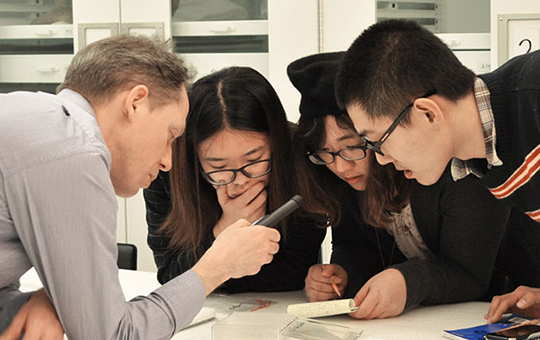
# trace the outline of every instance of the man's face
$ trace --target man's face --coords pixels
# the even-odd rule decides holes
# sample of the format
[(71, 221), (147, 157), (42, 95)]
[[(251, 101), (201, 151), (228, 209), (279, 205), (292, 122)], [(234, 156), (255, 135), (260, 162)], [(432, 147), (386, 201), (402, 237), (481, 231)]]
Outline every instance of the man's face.
[(117, 195), (123, 197), (134, 196), (140, 188), (147, 188), (157, 176), (160, 170), (169, 171), (172, 165), (172, 142), (184, 132), (186, 118), (189, 108), (188, 99), (185, 87), (182, 87), (179, 92), (180, 101), (171, 103), (153, 108), (147, 103), (138, 105), (136, 111), (126, 129), (121, 134), (121, 141), (116, 145), (120, 145), (113, 154), (113, 165), (111, 171), (111, 177)]
[[(415, 178), (420, 184), (429, 185), (436, 183), (444, 171), (451, 157), (449, 140), (439, 121), (434, 122), (428, 111), (421, 110), (413, 106), (409, 112), (411, 123), (407, 125), (399, 124), (380, 147), (385, 156), (375, 153), (378, 162), (383, 165), (393, 163), (396, 169), (403, 172), (407, 179)], [(388, 118), (370, 119), (362, 108), (358, 105), (350, 105), (347, 110), (359, 134), (366, 137), (373, 142), (378, 141), (392, 124), (395, 120)]]

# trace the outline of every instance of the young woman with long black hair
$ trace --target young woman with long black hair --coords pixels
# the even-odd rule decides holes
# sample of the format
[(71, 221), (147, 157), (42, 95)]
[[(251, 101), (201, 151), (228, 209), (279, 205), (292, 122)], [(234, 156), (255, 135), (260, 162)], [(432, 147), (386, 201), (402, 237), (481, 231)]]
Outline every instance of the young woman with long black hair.
[[(259, 72), (247, 67), (230, 67), (207, 76), (195, 82), (189, 92), (190, 108), (186, 123), (185, 133), (173, 147), (173, 165), (170, 175), (162, 173), (144, 193), (147, 207), (147, 219), (149, 226), (148, 242), (153, 251), (158, 270), (158, 280), (163, 283), (190, 269), (211, 245), (215, 238), (229, 225), (240, 218), (253, 222), (279, 207), (296, 193), (291, 156), (290, 127), (278, 96), (270, 84)], [(312, 220), (300, 218), (295, 214), (275, 226), (281, 233), (280, 249), (272, 263), (265, 265), (257, 275), (227, 281), (222, 287), (227, 292), (296, 290), (303, 288), (305, 276), (310, 266), (317, 262), (320, 246), (326, 232), (317, 227)]]

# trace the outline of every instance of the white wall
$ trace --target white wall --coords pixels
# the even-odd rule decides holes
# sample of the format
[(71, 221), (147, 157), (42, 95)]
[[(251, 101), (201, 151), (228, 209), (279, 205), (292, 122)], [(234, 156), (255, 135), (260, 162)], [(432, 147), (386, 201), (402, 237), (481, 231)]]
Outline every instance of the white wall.
[[(330, 52), (347, 50), (354, 40), (368, 27), (376, 22), (376, 1), (372, 0), (322, 0), (321, 13), (322, 30), (321, 28), (322, 38), (319, 52)], [(322, 263), (330, 263), (332, 248), (331, 244), (332, 240), (331, 233), (331, 228), (328, 228), (326, 236), (321, 247)], [(295, 114), (299, 116), (297, 103)], [(290, 110), (289, 115), (294, 114)]]
[(300, 99), (300, 95), (290, 82), (286, 73), (287, 66), (293, 61), (303, 56), (318, 53), (318, 6), (317, 1), (309, 0), (269, 0), (268, 5), (269, 58), (269, 80), (278, 94), (288, 115), (289, 120), (295, 122), (298, 118), (297, 110)]
[(540, 13), (540, 1), (536, 0), (491, 0), (491, 60), (492, 70), (496, 68), (498, 64), (498, 43), (497, 41), (499, 32), (498, 31), (498, 15), (503, 14), (521, 14)]
[(323, 31), (323, 52), (329, 52), (346, 50), (364, 29), (368, 27), (376, 21), (376, 10), (375, 1), (371, 0), (323, 0), (322, 13)]
[[(270, 0), (268, 3), (269, 11), (268, 15), (269, 25), (269, 79), (276, 90), (284, 106), (290, 121), (295, 122), (299, 119), (298, 109), (300, 100), (300, 95), (290, 82), (286, 73), (287, 66), (293, 61), (301, 57), (321, 52), (345, 50), (362, 31), (375, 22), (375, 0), (321, 0), (321, 11), (319, 11), (319, 2), (314, 0)], [(319, 29), (321, 29), (323, 39), (319, 42)], [(321, 22), (323, 26), (319, 28), (319, 13), (321, 13)]]

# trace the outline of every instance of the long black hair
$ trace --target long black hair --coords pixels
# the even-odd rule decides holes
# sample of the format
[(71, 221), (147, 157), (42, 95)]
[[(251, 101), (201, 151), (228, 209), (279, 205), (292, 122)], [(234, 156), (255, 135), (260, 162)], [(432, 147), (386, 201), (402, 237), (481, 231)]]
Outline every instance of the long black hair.
[[(171, 185), (172, 205), (171, 212), (162, 228), (171, 238), (171, 246), (194, 251), (202, 242), (204, 235), (211, 232), (223, 213), (217, 199), (216, 191), (201, 175), (197, 149), (205, 140), (226, 129), (265, 133), (270, 141), (272, 169), (268, 189), (267, 210), (274, 210), (292, 196), (292, 184), (290, 166), (290, 134), (285, 112), (276, 92), (267, 80), (257, 71), (248, 67), (230, 67), (206, 76), (195, 82), (189, 90), (190, 109), (187, 117), (185, 133), (173, 146), (173, 164), (171, 172)], [(283, 221), (278, 227), (284, 237), (288, 221)]]

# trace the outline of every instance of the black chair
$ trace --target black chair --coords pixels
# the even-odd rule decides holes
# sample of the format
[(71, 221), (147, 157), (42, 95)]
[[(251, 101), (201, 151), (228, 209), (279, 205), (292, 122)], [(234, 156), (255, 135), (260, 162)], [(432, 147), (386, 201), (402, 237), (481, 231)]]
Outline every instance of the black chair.
[(138, 252), (136, 246), (132, 244), (122, 243), (118, 243), (118, 255), (117, 264), (120, 269), (137, 270), (137, 256)]

